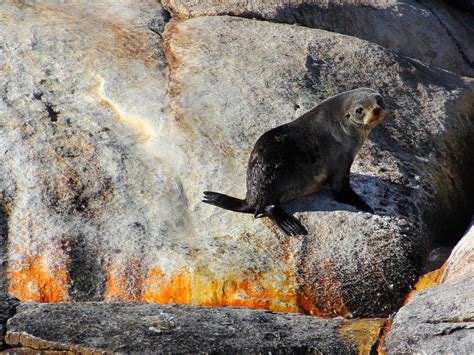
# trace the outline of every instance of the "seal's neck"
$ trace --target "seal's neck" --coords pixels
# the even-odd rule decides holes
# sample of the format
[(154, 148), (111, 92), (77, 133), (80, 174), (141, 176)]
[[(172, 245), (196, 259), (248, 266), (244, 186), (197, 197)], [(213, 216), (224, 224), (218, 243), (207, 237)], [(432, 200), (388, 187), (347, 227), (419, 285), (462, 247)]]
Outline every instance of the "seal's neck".
[(341, 143), (347, 146), (352, 151), (354, 151), (354, 155), (359, 151), (367, 138), (372, 128), (367, 125), (350, 122), (346, 122), (342, 120), (338, 120), (336, 124), (337, 126), (333, 134), (334, 138)]

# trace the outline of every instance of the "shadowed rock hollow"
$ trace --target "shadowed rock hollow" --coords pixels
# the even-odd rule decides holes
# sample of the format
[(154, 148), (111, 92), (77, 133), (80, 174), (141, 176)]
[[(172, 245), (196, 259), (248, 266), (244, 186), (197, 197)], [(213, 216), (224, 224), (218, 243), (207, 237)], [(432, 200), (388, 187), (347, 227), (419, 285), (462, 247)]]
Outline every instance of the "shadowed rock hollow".
[[(2, 235), (8, 240), (3, 273), (6, 291), (24, 301), (141, 301), (216, 306), (230, 305), (331, 316), (385, 316), (397, 310), (419, 272), (420, 265), (433, 244), (456, 241), (472, 214), (472, 165), (473, 97), (471, 80), (399, 55), (392, 51), (360, 39), (316, 29), (224, 16), (171, 21), (159, 3), (122, 1), (87, 6), (9, 2), (1, 4), (0, 54), (0, 187)], [(383, 93), (390, 113), (382, 124), (374, 130), (352, 167), (352, 185), (376, 211), (372, 216), (333, 201), (328, 190), (284, 206), (302, 220), (311, 235), (292, 239), (283, 235), (265, 219), (254, 220), (251, 216), (233, 213), (201, 204), (202, 191), (210, 189), (244, 197), (246, 161), (256, 139), (266, 130), (293, 119), (331, 95), (364, 85)]]

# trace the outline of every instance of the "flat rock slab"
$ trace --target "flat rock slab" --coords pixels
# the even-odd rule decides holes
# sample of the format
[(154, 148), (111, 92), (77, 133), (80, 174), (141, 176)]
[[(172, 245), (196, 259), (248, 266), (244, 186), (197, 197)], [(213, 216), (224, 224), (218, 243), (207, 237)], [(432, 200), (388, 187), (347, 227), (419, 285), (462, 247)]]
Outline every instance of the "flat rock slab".
[(88, 303), (74, 303), (40, 304), (27, 303), (19, 305), (16, 315), (9, 320), (6, 341), (10, 347), (25, 347), (37, 350), (60, 350), (86, 352), (93, 351), (119, 352), (196, 353), (269, 353), (293, 353), (297, 352), (312, 353), (355, 353), (357, 348), (356, 339), (347, 335), (346, 329), (351, 322), (333, 319), (322, 319), (308, 316), (251, 310), (242, 308), (216, 308), (181, 306), (165, 306), (141, 303), (124, 304)]
[(385, 340), (385, 350), (389, 353), (417, 353), (436, 354), (441, 353), (464, 354), (472, 354), (474, 339), (474, 276), (467, 277), (427, 289), (416, 294), (409, 303), (400, 309), (394, 319), (391, 329)]
[(466, 12), (457, 10), (440, 1), (423, 0), (419, 1), (409, 0), (369, 1), (310, 1), (232, 0), (227, 1), (213, 0), (208, 1), (190, 0), (163, 0), (163, 5), (176, 17), (185, 18), (205, 16), (228, 15), (261, 19), (274, 22), (294, 24), (341, 33), (367, 40), (392, 49), (402, 55), (422, 60), (431, 65), (438, 66), (462, 75), (474, 76), (474, 50), (472, 43), (474, 36), (474, 16)]

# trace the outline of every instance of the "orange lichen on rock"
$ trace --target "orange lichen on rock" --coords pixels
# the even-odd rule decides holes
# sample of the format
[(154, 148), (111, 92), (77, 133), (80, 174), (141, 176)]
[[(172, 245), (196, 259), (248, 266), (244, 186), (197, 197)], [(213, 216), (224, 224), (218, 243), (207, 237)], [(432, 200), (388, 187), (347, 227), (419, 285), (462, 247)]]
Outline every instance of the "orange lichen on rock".
[(302, 286), (299, 291), (297, 295), (297, 302), (299, 306), (303, 309), (304, 313), (320, 317), (330, 317), (327, 313), (316, 307), (315, 303), (314, 295), (311, 294), (311, 292), (307, 286)]
[(272, 275), (264, 273), (246, 274), (219, 280), (208, 277), (203, 277), (204, 273), (200, 270), (194, 280), (194, 288), (197, 290), (206, 290), (206, 292), (197, 294), (195, 301), (202, 305), (211, 306), (237, 306), (261, 309), (266, 309), (281, 312), (300, 312), (301, 310), (297, 303), (297, 295), (295, 287), (289, 274), (279, 275)]
[(136, 259), (129, 259), (127, 260), (113, 260), (109, 265), (107, 270), (106, 285), (104, 296), (105, 301), (136, 302), (141, 300), (142, 282), (143, 277), (142, 274), (142, 269), (140, 261)]
[(155, 267), (150, 269), (145, 280), (144, 287), (143, 301), (164, 304), (169, 303), (188, 304), (192, 304), (191, 280), (191, 276), (187, 267), (181, 268), (170, 276), (167, 276), (159, 267)]
[(206, 267), (197, 268), (192, 272), (185, 266), (168, 276), (160, 268), (156, 267), (148, 272), (146, 280), (143, 301), (161, 303), (173, 303), (190, 304), (206, 306), (238, 306), (284, 312), (300, 312), (301, 308), (297, 305), (297, 297), (295, 288), (287, 274), (282, 280), (266, 274), (255, 274), (221, 278), (217, 277)]
[(372, 354), (379, 344), (379, 339), (385, 324), (385, 319), (377, 318), (369, 318), (367, 319), (361, 319), (348, 322), (341, 326), (338, 331), (341, 335), (351, 340), (357, 344), (357, 354)]
[(26, 260), (19, 264), (11, 265), (8, 270), (9, 293), (22, 301), (47, 302), (59, 302), (70, 301), (70, 297), (68, 293), (69, 283), (69, 277), (67, 268), (54, 267), (48, 264), (41, 255), (34, 257), (27, 257)]
[(334, 267), (329, 261), (320, 266), (324, 272), (320, 279), (315, 282), (301, 281), (302, 285), (298, 293), (298, 304), (304, 309), (305, 313), (320, 317), (324, 317), (328, 318), (338, 316), (349, 317), (349, 312), (346, 307), (344, 297), (342, 293), (340, 283), (334, 271)]
[(432, 286), (440, 283), (442, 276), (444, 272), (445, 264), (442, 267), (436, 270), (432, 271), (420, 276), (413, 288), (409, 293), (406, 298), (403, 304), (407, 304), (412, 297), (417, 293)]

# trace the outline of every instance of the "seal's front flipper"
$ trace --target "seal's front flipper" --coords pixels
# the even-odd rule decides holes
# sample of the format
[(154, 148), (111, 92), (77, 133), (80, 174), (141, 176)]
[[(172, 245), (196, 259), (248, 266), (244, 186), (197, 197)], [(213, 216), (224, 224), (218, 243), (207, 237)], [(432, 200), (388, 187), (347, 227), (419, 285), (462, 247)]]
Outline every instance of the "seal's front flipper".
[(373, 214), (374, 212), (372, 208), (353, 190), (347, 181), (340, 189), (333, 189), (333, 193), (335, 198), (337, 202), (348, 204), (353, 206), (362, 211), (367, 212)]
[(287, 213), (277, 205), (269, 206), (265, 207), (265, 212), (268, 217), (287, 235), (291, 236), (302, 235), (306, 235), (309, 233), (304, 226), (296, 218), (291, 215)]

